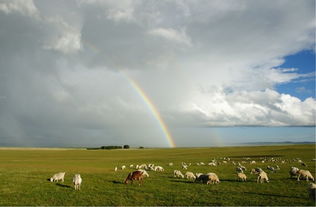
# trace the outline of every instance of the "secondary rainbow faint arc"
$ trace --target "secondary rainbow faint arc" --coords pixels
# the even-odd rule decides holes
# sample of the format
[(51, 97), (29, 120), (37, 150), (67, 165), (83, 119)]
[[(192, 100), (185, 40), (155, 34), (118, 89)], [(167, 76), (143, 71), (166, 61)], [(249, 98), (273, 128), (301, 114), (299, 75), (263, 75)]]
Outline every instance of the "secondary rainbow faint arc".
[(166, 138), (171, 148), (172, 147), (176, 147), (175, 141), (174, 141), (170, 132), (167, 126), (161, 116), (157, 108), (145, 92), (136, 81), (131, 78), (127, 75), (125, 73), (125, 76), (131, 85), (137, 92), (141, 97), (142, 99), (146, 104), (152, 113), (153, 115), (159, 123), (163, 132), (164, 132)]
[[(158, 122), (165, 136), (170, 147), (174, 148), (176, 145), (174, 140), (167, 126), (161, 116), (157, 108), (139, 84), (125, 73), (121, 72), (120, 74), (121, 74), (127, 79), (130, 84), (136, 91), (140, 96), (147, 106), (155, 118)], [(100, 52), (100, 51), (96, 46), (91, 43), (87, 41), (83, 41), (83, 43), (96, 52)]]

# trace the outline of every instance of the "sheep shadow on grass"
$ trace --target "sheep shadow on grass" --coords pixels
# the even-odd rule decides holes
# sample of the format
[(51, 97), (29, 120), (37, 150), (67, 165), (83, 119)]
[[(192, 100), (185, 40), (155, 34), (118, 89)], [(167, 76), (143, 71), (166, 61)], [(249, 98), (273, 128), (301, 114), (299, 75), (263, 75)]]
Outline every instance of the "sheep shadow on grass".
[(56, 183), (57, 186), (67, 188), (71, 188), (71, 186), (59, 183)]
[(193, 182), (188, 180), (171, 180), (171, 182), (182, 183), (192, 183), (190, 184), (195, 183), (197, 182)]
[(240, 183), (247, 182), (251, 182), (251, 180), (243, 181), (236, 179), (220, 179), (220, 182), (235, 182)]
[(112, 182), (114, 184), (123, 184), (123, 182), (114, 180), (109, 182)]
[(305, 197), (291, 196), (281, 195), (277, 194), (265, 193), (249, 192), (243, 192), (246, 194), (253, 194), (263, 196), (267, 196), (272, 197), (270, 196), (276, 197), (291, 198), (303, 198)]

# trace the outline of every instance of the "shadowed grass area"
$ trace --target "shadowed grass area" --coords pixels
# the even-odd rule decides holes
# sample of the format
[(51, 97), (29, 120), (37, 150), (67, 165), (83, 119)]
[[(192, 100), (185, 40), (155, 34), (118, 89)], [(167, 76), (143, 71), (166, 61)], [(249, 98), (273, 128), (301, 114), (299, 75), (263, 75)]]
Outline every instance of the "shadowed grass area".
[[(315, 176), (315, 153), (315, 145), (293, 145), (289, 146), (226, 147), (218, 148), (187, 148), (165, 149), (115, 150), (57, 150), (40, 150), (6, 149), (0, 150), (0, 205), (48, 205), (52, 206), (69, 205), (83, 206), (92, 205), (113, 205), (117, 206), (124, 205), (159, 205), (193, 205), (197, 206), (224, 205), (263, 205), (306, 206), (315, 204), (308, 198), (306, 181), (298, 181), (289, 178), (288, 172), (291, 166), (309, 170)], [(149, 171), (150, 177), (145, 180), (144, 184), (140, 186), (136, 183), (132, 185), (126, 185), (122, 183), (129, 172), (134, 170), (127, 167), (131, 164), (141, 164), (144, 163), (152, 163), (165, 167), (165, 172), (157, 172)], [(221, 180), (221, 184), (207, 185), (173, 177), (173, 170), (177, 169), (185, 173), (186, 171), (181, 169), (181, 162), (192, 163), (187, 171), (205, 173), (210, 172), (216, 172)], [(249, 173), (251, 168), (260, 167), (265, 170), (268, 165), (279, 165), (281, 170), (275, 173), (271, 173), (267, 170), (271, 183), (258, 184), (255, 182), (256, 176)], [(231, 162), (247, 162), (242, 164), (247, 167), (248, 182), (238, 182), (235, 173), (235, 167)], [(72, 176), (77, 173), (81, 174), (83, 181), (80, 191), (75, 191), (72, 184)], [(52, 183), (47, 179), (57, 172), (66, 172), (64, 183)], [(214, 158), (223, 164), (216, 166), (196, 166), (197, 162), (209, 163)], [(126, 165), (127, 169), (114, 172), (114, 166)], [(277, 162), (270, 161), (262, 163), (262, 158), (276, 158)], [(301, 166), (294, 158), (299, 158), (306, 163), (307, 167)], [(230, 157), (231, 161), (226, 164), (222, 163), (224, 157)], [(175, 166), (169, 167), (168, 162), (173, 162)], [(255, 160), (257, 164), (250, 164), (250, 160)], [(285, 160), (284, 165), (279, 161)]]

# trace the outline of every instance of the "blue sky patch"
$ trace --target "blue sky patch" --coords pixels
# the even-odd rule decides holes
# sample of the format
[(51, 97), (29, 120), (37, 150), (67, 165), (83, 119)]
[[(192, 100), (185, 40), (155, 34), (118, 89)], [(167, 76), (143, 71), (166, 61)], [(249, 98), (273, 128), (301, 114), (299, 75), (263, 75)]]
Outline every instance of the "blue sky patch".
[(298, 98), (304, 100), (309, 97), (315, 97), (315, 55), (314, 51), (310, 50), (305, 50), (300, 52), (293, 55), (287, 56), (284, 63), (279, 68), (297, 68), (296, 73), (301, 74), (309, 74), (305, 76), (292, 81), (288, 83), (282, 84), (276, 86), (276, 90), (281, 93), (289, 94)]

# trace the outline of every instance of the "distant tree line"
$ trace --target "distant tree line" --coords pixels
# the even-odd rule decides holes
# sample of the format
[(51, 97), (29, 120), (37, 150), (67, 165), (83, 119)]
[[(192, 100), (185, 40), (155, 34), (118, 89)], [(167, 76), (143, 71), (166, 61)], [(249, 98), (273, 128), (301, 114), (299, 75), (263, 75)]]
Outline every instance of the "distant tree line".
[(122, 149), (122, 146), (101, 146), (100, 149)]
[(115, 146), (109, 145), (111, 146), (102, 146), (98, 148), (86, 148), (89, 150), (95, 150), (106, 149), (108, 150), (113, 149), (128, 149), (131, 147), (128, 145), (119, 146)]

